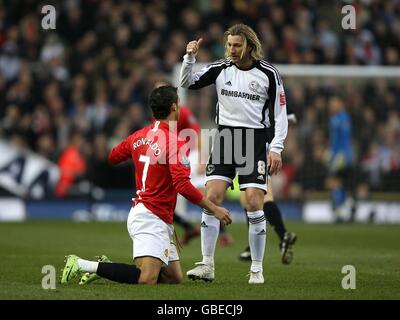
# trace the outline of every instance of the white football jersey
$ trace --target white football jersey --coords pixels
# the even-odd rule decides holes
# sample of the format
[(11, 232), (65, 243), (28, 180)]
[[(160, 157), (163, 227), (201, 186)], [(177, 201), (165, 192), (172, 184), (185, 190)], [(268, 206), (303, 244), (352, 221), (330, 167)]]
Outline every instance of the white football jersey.
[(288, 125), (285, 94), (281, 78), (276, 68), (264, 60), (256, 60), (249, 69), (240, 69), (229, 59), (224, 59), (208, 65), (198, 72), (194, 73), (192, 68), (196, 58), (185, 55), (181, 71), (180, 86), (190, 89), (199, 89), (208, 85), (215, 84), (218, 96), (216, 118), (216, 123), (223, 126), (253, 128), (255, 129), (264, 128), (268, 128), (271, 135), (270, 140), (270, 146), (272, 151), (280, 153), (283, 149), (283, 144), (287, 134)]

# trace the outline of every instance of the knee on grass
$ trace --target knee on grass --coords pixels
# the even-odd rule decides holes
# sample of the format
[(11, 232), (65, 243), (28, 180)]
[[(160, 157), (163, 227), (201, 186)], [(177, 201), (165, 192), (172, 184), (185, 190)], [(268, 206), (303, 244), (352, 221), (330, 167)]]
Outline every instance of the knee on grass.
[(158, 276), (158, 274), (156, 274), (153, 272), (141, 272), (140, 276), (138, 280), (138, 284), (143, 284), (152, 285), (157, 284)]

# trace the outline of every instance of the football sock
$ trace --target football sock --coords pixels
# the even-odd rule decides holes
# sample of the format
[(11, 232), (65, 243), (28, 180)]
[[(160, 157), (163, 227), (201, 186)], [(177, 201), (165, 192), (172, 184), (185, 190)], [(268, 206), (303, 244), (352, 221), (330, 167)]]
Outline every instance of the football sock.
[(115, 263), (99, 262), (96, 274), (104, 278), (117, 282), (122, 283), (133, 284), (137, 284), (140, 276), (141, 270), (135, 266), (122, 263)]
[(193, 229), (193, 227), (190, 223), (180, 216), (175, 212), (173, 217), (174, 223), (176, 223), (180, 225), (184, 228), (185, 231), (189, 231)]
[(247, 215), (249, 219), (249, 242), (251, 254), (252, 263), (251, 267), (251, 271), (255, 272), (262, 271), (262, 264), (264, 256), (266, 240), (266, 221), (263, 210), (259, 210), (252, 212), (247, 211)]
[(99, 262), (95, 261), (91, 261), (82, 259), (78, 259), (77, 262), (79, 266), (82, 270), (82, 271), (86, 272), (95, 273), (97, 270)]
[(216, 244), (219, 233), (220, 221), (216, 218), (211, 213), (204, 209), (203, 208), (201, 227), (201, 249), (203, 257), (203, 263), (211, 265), (214, 265), (214, 256)]
[(286, 229), (282, 219), (282, 215), (279, 208), (276, 204), (277, 203), (269, 201), (265, 203), (264, 204), (264, 212), (267, 219), (269, 223), (273, 226), (275, 231), (278, 235), (281, 241), (283, 241), (284, 236), (287, 230)]
[(227, 232), (226, 229), (226, 227), (222, 224), (220, 222), (220, 226), (219, 231), (220, 229), (220, 234), (223, 234)]

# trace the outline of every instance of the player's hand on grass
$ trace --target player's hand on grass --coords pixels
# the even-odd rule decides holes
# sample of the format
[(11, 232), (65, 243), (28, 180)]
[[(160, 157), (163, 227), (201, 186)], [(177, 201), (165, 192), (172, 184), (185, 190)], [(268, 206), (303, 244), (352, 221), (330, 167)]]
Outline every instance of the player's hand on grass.
[(199, 48), (200, 45), (203, 41), (202, 37), (197, 40), (191, 41), (187, 44), (187, 48), (186, 51), (189, 56), (195, 57), (197, 55)]
[(232, 223), (232, 219), (230, 214), (228, 210), (225, 208), (219, 206), (215, 206), (217, 207), (214, 210), (214, 214), (217, 219), (221, 221), (224, 225), (228, 225)]
[(269, 174), (271, 175), (276, 174), (281, 170), (282, 166), (282, 162), (281, 155), (275, 152), (271, 151), (268, 154), (268, 164), (270, 164), (269, 167)]

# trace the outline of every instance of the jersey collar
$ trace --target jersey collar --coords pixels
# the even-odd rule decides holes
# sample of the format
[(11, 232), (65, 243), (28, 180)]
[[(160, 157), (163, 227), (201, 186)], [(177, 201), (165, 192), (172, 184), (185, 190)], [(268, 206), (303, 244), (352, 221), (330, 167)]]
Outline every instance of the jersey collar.
[(258, 61), (254, 60), (251, 66), (247, 68), (241, 68), (235, 64), (233, 65), (235, 65), (237, 69), (244, 71), (246, 71), (250, 70), (256, 66), (257, 62)]
[(169, 130), (169, 124), (163, 121), (159, 120), (155, 120), (152, 125), (152, 129), (164, 129)]

